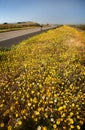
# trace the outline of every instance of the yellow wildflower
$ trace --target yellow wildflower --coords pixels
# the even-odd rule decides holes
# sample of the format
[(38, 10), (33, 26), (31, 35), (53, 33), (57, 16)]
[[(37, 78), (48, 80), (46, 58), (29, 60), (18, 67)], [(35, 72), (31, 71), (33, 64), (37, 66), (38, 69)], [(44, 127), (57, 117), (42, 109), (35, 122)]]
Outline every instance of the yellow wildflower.
[(17, 123), (18, 125), (22, 125), (22, 121), (18, 121)]
[(58, 111), (60, 111), (64, 108), (62, 106), (58, 108)]
[(17, 112), (15, 116), (18, 117), (18, 113)]
[(61, 120), (59, 119), (57, 119), (56, 124), (59, 125)]
[(41, 130), (47, 130), (47, 127), (45, 126), (41, 128), (43, 129)]
[(7, 130), (12, 130), (12, 126), (10, 124), (7, 128)]
[(75, 114), (73, 112), (70, 112), (70, 117), (71, 117)]
[(4, 127), (4, 123), (2, 122), (0, 125), (0, 127)]
[(57, 128), (56, 124), (54, 124), (53, 127), (55, 130)]
[(0, 107), (3, 107), (3, 104), (1, 104)]
[(72, 118), (70, 118), (68, 119), (70, 124), (73, 124), (74, 122)]
[(77, 124), (77, 129), (80, 130), (80, 126), (78, 125)]

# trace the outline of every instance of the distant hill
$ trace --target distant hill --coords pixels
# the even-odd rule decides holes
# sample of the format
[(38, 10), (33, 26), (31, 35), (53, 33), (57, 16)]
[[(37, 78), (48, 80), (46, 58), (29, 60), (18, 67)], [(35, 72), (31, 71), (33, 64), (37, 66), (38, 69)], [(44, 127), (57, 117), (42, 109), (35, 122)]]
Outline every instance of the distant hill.
[(17, 22), (18, 25), (22, 25), (29, 26), (27, 25), (32, 26), (40, 26), (40, 24), (36, 22), (29, 21), (27, 22)]
[(31, 27), (39, 27), (41, 25), (39, 23), (30, 21), (28, 22), (22, 22), (12, 23), (8, 23), (6, 22), (2, 24), (0, 24), (0, 32), (3, 32), (17, 30)]

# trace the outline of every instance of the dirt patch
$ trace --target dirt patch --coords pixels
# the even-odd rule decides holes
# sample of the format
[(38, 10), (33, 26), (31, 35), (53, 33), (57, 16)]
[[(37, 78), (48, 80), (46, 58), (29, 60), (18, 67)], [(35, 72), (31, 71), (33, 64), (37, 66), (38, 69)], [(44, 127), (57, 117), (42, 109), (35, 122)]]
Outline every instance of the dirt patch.
[(67, 40), (66, 45), (68, 45), (70, 48), (70, 46), (83, 47), (85, 46), (85, 42), (83, 42), (75, 38), (69, 38), (71, 39)]

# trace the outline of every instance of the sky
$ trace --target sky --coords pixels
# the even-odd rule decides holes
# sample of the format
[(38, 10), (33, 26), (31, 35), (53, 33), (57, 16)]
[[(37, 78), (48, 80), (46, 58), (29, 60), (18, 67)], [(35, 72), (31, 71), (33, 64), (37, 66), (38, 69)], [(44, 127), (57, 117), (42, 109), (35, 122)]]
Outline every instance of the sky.
[(32, 21), (45, 24), (85, 24), (85, 0), (0, 0), (0, 23), (4, 23), (5, 22), (10, 23), (19, 22), (28, 21)]

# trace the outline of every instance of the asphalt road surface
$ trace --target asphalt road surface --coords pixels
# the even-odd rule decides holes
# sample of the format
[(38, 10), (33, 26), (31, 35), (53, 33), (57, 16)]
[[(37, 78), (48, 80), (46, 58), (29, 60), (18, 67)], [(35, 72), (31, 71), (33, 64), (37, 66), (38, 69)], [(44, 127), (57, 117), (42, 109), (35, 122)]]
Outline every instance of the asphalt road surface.
[(55, 26), (51, 26), (53, 27), (46, 27), (41, 30), (42, 29), (38, 27), (38, 28), (27, 29), (23, 30), (12, 31), (8, 32), (0, 33), (0, 47), (8, 47), (9, 48), (13, 46), (14, 45), (18, 44), (22, 41), (33, 36), (41, 33), (50, 29), (55, 28)]

